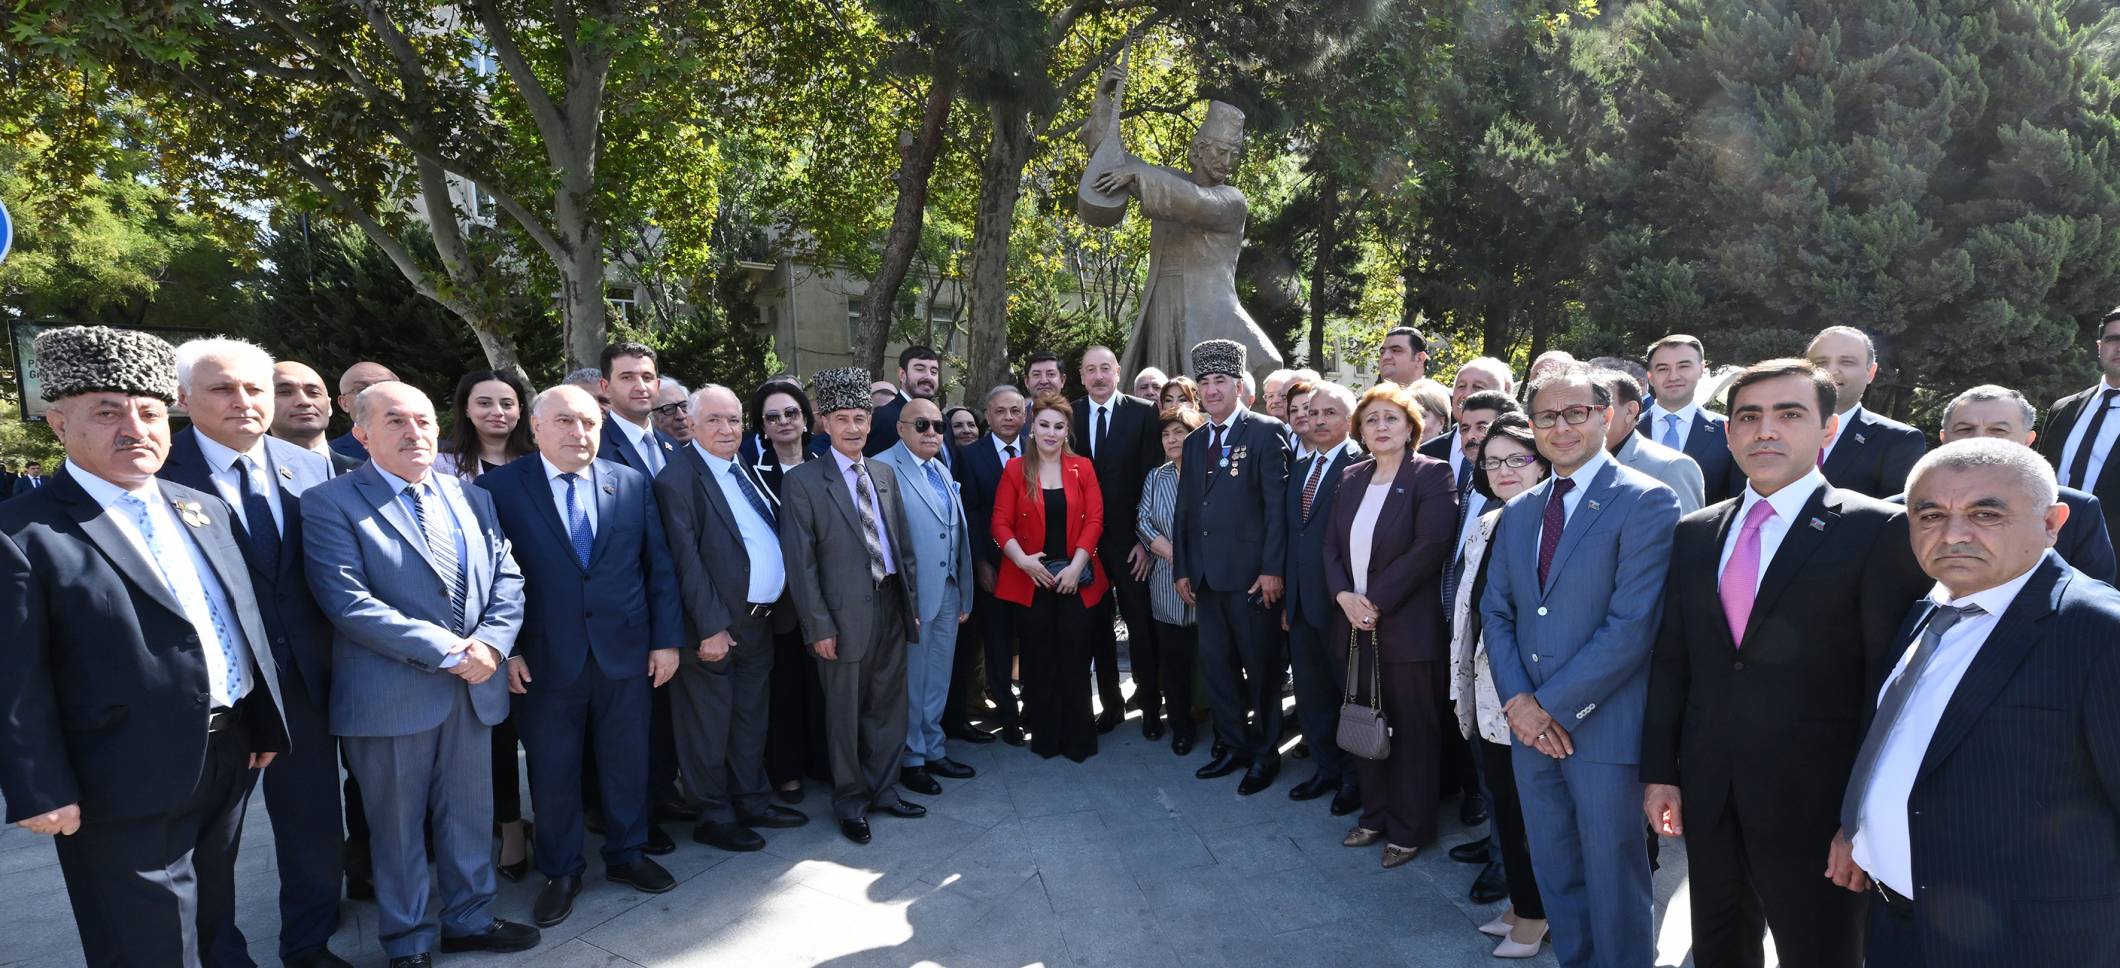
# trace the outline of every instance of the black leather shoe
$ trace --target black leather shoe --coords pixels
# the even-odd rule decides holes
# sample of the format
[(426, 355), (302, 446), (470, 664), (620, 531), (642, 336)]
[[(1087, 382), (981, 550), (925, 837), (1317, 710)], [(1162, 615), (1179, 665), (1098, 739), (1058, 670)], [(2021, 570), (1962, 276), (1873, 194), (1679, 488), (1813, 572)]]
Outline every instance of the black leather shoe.
[(955, 780), (969, 779), (976, 776), (976, 771), (972, 767), (944, 756), (944, 758), (927, 763), (925, 769), (929, 774), (936, 775)]
[(694, 827), (692, 839), (696, 842), (731, 852), (750, 852), (762, 850), (766, 844), (764, 838), (749, 828), (739, 824), (710, 821), (703, 821)]
[(1352, 783), (1344, 783), (1335, 794), (1330, 807), (1330, 814), (1336, 816), (1344, 816), (1352, 813), (1361, 808), (1361, 798), (1359, 786)]
[(749, 815), (739, 814), (738, 819), (741, 824), (754, 828), (789, 829), (805, 826), (809, 818), (802, 812), (777, 805), (769, 804), (762, 813)]
[(568, 875), (549, 879), (534, 902), (532, 913), (533, 921), (540, 928), (553, 926), (563, 921), (571, 914), (574, 899), (584, 887), (579, 875)]
[(369, 900), (375, 897), (372, 877), (372, 862), (369, 843), (364, 841), (349, 841), (343, 847), (343, 861), (347, 898), (355, 900)]
[(1240, 795), (1248, 796), (1268, 788), (1277, 776), (1280, 762), (1278, 757), (1253, 762), (1240, 783), (1238, 790)]
[(1026, 741), (1023, 730), (1018, 726), (1007, 726), (1002, 729), (999, 734), (1001, 741), (1011, 746), (1020, 747), (1024, 746)]
[(1338, 783), (1314, 774), (1312, 777), (1290, 788), (1287, 796), (1293, 801), (1307, 801), (1316, 799), (1338, 790)]
[(977, 728), (967, 723), (962, 724), (946, 724), (942, 727), (946, 738), (979, 745), (994, 743), (996, 738), (993, 734)]
[(854, 819), (844, 819), (839, 822), (841, 832), (847, 839), (857, 844), (865, 845), (871, 842), (871, 832), (869, 824), (865, 819), (856, 818)]
[(1466, 792), (1460, 804), (1460, 821), (1468, 827), (1484, 824), (1488, 819), (1489, 813), (1486, 799), (1476, 792)]
[(654, 856), (668, 855), (676, 850), (676, 843), (657, 823), (650, 823), (643, 848), (644, 853)]
[(910, 801), (900, 799), (882, 810), (892, 816), (902, 818), (918, 818), (926, 816), (929, 810), (923, 805)]
[(900, 785), (910, 791), (927, 796), (936, 796), (942, 793), (942, 786), (923, 767), (907, 767), (900, 770)]
[(1491, 837), (1483, 837), (1448, 849), (1448, 856), (1454, 861), (1471, 864), (1486, 864), (1490, 862)]
[(1228, 749), (1225, 743), (1219, 740), (1217, 740), (1212, 743), (1210, 750), (1212, 758), (1218, 759), (1228, 755)]
[(1469, 895), (1474, 902), (1484, 904), (1498, 902), (1508, 897), (1508, 889), (1505, 875), (1500, 864), (1490, 862), (1485, 866), (1472, 884)]
[(1218, 754), (1194, 774), (1198, 779), (1214, 779), (1229, 775), (1248, 765), (1244, 760), (1231, 756), (1225, 752)]
[(517, 862), (510, 864), (496, 864), (496, 872), (501, 876), (512, 882), (521, 882), (529, 871), (530, 865), (527, 850), (525, 856)]
[(799, 784), (796, 788), (778, 790), (777, 795), (782, 802), (792, 805), (801, 803), (804, 798), (804, 790)]
[(654, 805), (651, 809), (651, 822), (689, 823), (696, 822), (699, 813), (680, 801), (665, 801)]
[(1105, 734), (1114, 730), (1123, 719), (1116, 709), (1107, 708), (1104, 712), (1100, 713), (1095, 721), (1096, 729), (1099, 734)]
[(1291, 758), (1300, 759), (1306, 759), (1310, 757), (1310, 750), (1306, 741), (1299, 741), (1289, 754)]
[(283, 957), (282, 962), (283, 968), (353, 968), (352, 963), (323, 948), (319, 948), (309, 953)]
[(606, 878), (610, 881), (629, 886), (642, 893), (657, 894), (667, 892), (676, 886), (676, 880), (664, 867), (645, 857), (631, 863), (606, 866)]
[(1194, 737), (1188, 734), (1176, 734), (1172, 737), (1171, 748), (1174, 754), (1181, 757), (1188, 756), (1194, 746)]
[(396, 957), (391, 958), (388, 963), (389, 968), (431, 968), (432, 964), (431, 954), (422, 953), (417, 955)]
[(445, 935), (441, 938), (440, 947), (443, 953), (474, 951), (511, 952), (526, 950), (536, 946), (541, 941), (541, 934), (536, 927), (495, 918), (486, 931), (476, 934), (452, 937)]
[(1142, 730), (1144, 739), (1151, 741), (1159, 740), (1165, 733), (1165, 727), (1160, 716), (1152, 716), (1144, 715)]

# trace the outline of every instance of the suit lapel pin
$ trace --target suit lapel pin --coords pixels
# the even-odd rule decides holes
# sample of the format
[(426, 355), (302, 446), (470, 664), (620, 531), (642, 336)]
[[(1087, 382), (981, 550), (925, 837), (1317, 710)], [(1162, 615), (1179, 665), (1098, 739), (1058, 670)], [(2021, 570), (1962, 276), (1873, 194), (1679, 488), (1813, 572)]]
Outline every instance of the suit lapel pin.
[(208, 524), (208, 520), (200, 503), (194, 501), (172, 500), (172, 504), (185, 524), (194, 529), (203, 528)]
[(1809, 525), (1813, 530), (1823, 532), (1825, 529), (1825, 523), (1822, 518), (1814, 517), (1809, 520)]
[(290, 468), (283, 466), (278, 469), (279, 476), (284, 480), (294, 480), (294, 473)]
[(1587, 503), (1589, 509), (1593, 511), (1601, 510), (1601, 504), (1594, 500), (1588, 500)]
[(615, 485), (607, 483), (602, 486), (603, 493), (615, 495), (616, 491)]
[(1856, 443), (1861, 444), (1866, 443), (1866, 436), (1861, 433), (1856, 433), (1853, 438)]

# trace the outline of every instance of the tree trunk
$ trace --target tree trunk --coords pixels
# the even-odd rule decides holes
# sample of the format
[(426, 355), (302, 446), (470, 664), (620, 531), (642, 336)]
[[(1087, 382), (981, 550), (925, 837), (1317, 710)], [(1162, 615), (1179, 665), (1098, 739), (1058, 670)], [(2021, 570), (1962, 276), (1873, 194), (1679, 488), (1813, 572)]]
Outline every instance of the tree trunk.
[(1336, 179), (1330, 171), (1322, 177), (1318, 209), (1317, 234), (1312, 270), (1307, 367), (1322, 369), (1324, 339), (1329, 301), (1333, 255), (1337, 245), (1338, 194)]
[(980, 168), (981, 179), (970, 259), (968, 386), (976, 394), (1010, 379), (1008, 335), (1007, 274), (1014, 209), (1020, 195), (1022, 175), (1033, 137), (1027, 114), (1020, 108), (997, 104), (989, 109), (992, 131)]
[(520, 360), (520, 356), (511, 334), (507, 332), (497, 320), (465, 317), (465, 321), (477, 339), (491, 369), (514, 374), (528, 385), (534, 386)]
[(893, 177), (899, 193), (877, 271), (862, 298), (855, 348), (855, 363), (882, 378), (884, 352), (888, 339), (896, 297), (917, 254), (924, 223), (924, 210), (932, 173), (943, 143), (943, 132), (954, 101), (954, 85), (944, 76), (933, 77), (918, 131), (901, 132), (899, 139), (900, 167)]
[(1481, 354), (1506, 359), (1511, 335), (1510, 316), (1504, 294), (1490, 292), (1485, 295), (1485, 303), (1482, 313), (1482, 335)]
[(607, 338), (608, 318), (604, 256), (600, 230), (589, 208), (593, 183), (584, 177), (579, 186), (570, 183), (577, 179), (565, 178), (562, 187), (554, 193), (554, 226), (567, 257), (557, 261), (561, 284), (560, 302), (563, 324), (563, 350), (568, 370), (598, 365)]

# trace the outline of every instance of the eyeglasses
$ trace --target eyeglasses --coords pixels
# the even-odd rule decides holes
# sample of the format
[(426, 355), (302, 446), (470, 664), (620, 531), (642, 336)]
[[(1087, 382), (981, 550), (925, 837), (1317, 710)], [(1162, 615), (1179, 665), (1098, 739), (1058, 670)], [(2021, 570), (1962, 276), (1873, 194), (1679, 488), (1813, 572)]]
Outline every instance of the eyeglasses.
[(687, 413), (690, 405), (685, 401), (677, 401), (651, 408), (654, 413), (666, 418), (674, 417), (680, 414)]
[(1549, 410), (1536, 412), (1530, 417), (1534, 427), (1541, 429), (1550, 429), (1563, 420), (1570, 426), (1582, 425), (1588, 420), (1592, 412), (1607, 410), (1610, 406), (1602, 404), (1593, 405), (1576, 405), (1557, 411)]
[(1479, 467), (1484, 470), (1492, 471), (1506, 467), (1514, 469), (1521, 469), (1529, 466), (1535, 462), (1535, 456), (1530, 454), (1518, 454), (1503, 458), (1487, 458), (1479, 461)]
[(917, 433), (927, 433), (931, 432), (942, 433), (947, 429), (945, 424), (939, 419), (921, 418), (914, 418), (903, 422)]
[(770, 411), (762, 413), (762, 419), (769, 424), (798, 422), (803, 414), (799, 407), (791, 407), (774, 413)]

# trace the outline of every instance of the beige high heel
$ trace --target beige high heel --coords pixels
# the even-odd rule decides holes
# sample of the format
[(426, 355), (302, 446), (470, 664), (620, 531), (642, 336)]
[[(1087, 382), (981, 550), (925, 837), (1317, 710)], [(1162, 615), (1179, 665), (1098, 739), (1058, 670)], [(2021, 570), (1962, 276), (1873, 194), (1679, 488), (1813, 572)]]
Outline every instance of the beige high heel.
[(1518, 919), (1512, 906), (1495, 919), (1478, 928), (1479, 932), (1485, 935), (1499, 939), (1506, 938), (1517, 923)]
[(1539, 953), (1548, 933), (1548, 924), (1546, 920), (1520, 919), (1493, 952), (1493, 957), (1505, 959), (1530, 959)]

